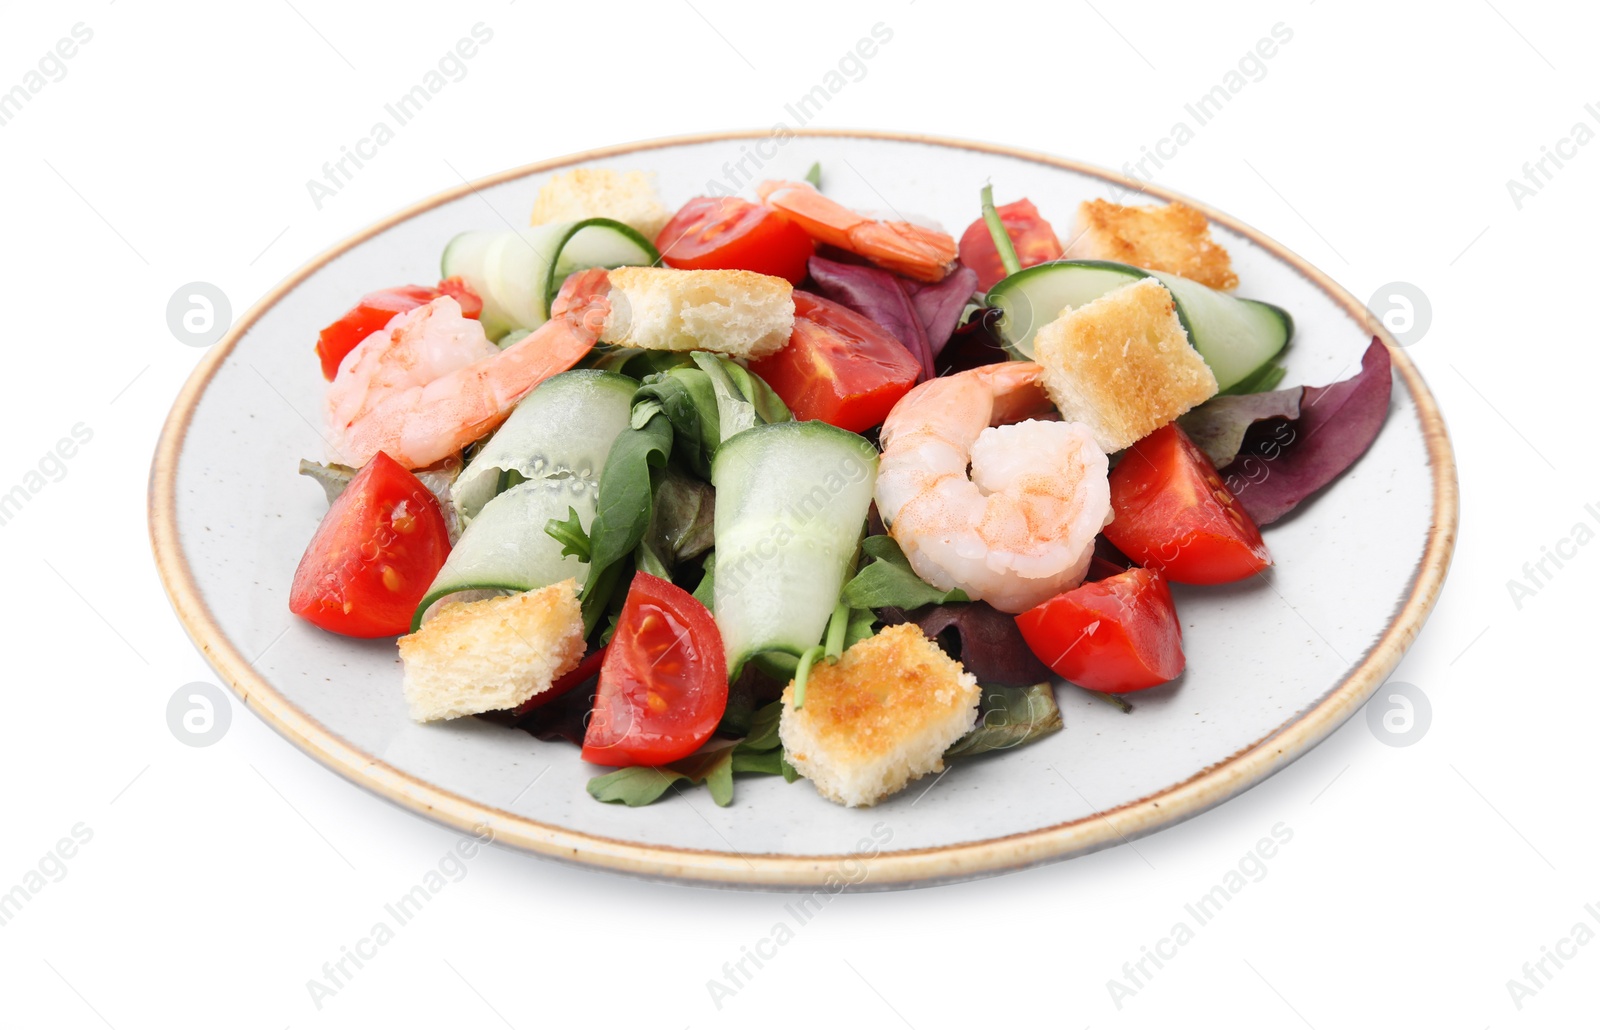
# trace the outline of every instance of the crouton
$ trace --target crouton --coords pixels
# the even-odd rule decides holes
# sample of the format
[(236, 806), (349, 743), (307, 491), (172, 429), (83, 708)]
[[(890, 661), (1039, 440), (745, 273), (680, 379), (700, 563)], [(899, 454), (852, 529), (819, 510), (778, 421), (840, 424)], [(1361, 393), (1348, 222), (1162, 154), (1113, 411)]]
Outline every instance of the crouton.
[(399, 651), (404, 664), (403, 688), (412, 719), (423, 722), (513, 708), (550, 688), (554, 681), (577, 666), (586, 648), (576, 580), (570, 580), (521, 594), (445, 605), (416, 632), (398, 639)]
[(794, 321), (793, 287), (786, 279), (740, 270), (682, 270), (666, 268), (623, 267), (609, 272), (611, 309), (600, 337), (604, 342), (648, 349), (677, 351), (706, 350), (737, 358), (758, 359), (781, 349), (787, 343)]
[(672, 215), (660, 203), (650, 174), (639, 171), (620, 172), (601, 168), (577, 168), (553, 176), (541, 189), (535, 200), (531, 220), (532, 225), (575, 221), (593, 217), (610, 218), (631, 226), (653, 242)]
[(1064, 256), (1070, 259), (1092, 259), (1116, 261), (1145, 269), (1175, 274), (1219, 290), (1234, 289), (1238, 283), (1227, 251), (1212, 240), (1206, 218), (1199, 212), (1177, 201), (1165, 206), (1121, 206), (1102, 199), (1081, 203), (1076, 226)]
[(838, 661), (812, 666), (802, 709), (794, 709), (792, 681), (783, 694), (780, 734), (788, 761), (828, 799), (850, 807), (871, 806), (906, 786), (912, 779), (943, 769), (942, 753), (974, 725), (981, 691), (974, 678), (923, 634), (915, 624), (893, 626), (849, 648)]
[(1219, 386), (1210, 368), (1190, 344), (1170, 294), (1155, 278), (1146, 278), (1120, 288), (1075, 309), (1070, 309), (1038, 331), (1034, 341), (1036, 361), (1042, 366), (1045, 390), (1066, 419), (1087, 425), (1101, 448), (1108, 453), (1124, 448), (1216, 394)]

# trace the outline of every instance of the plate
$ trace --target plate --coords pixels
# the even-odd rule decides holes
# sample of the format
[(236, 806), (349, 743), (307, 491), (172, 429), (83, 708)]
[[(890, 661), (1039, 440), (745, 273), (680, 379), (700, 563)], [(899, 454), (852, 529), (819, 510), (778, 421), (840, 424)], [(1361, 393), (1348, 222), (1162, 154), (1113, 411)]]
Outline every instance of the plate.
[[(1324, 384), (1350, 375), (1374, 333), (1391, 346), (1396, 374), (1390, 417), (1368, 454), (1332, 487), (1267, 533), (1278, 566), (1264, 580), (1218, 588), (1175, 589), (1189, 663), (1181, 681), (1138, 695), (1130, 716), (1071, 688), (1060, 689), (1065, 731), (1012, 753), (961, 761), (873, 809), (844, 809), (778, 777), (741, 778), (733, 806), (717, 809), (702, 790), (636, 809), (597, 803), (583, 789), (592, 772), (571, 747), (472, 719), (422, 726), (406, 718), (393, 642), (349, 640), (324, 633), (287, 614), (288, 591), (298, 559), (326, 509), (319, 486), (296, 475), (297, 460), (325, 454), (318, 430), (324, 386), (311, 350), (318, 331), (366, 291), (399, 283), (435, 281), (442, 244), (465, 229), (524, 225), (537, 189), (552, 173), (578, 164), (653, 171), (669, 208), (696, 194), (747, 190), (759, 178), (797, 178), (818, 160), (830, 195), (853, 207), (932, 217), (958, 233), (975, 216), (979, 186), (991, 180), (1002, 198), (1029, 197), (1064, 229), (1081, 199), (1131, 196), (1139, 187), (1113, 173), (1064, 159), (994, 145), (874, 132), (725, 133), (642, 142), (538, 163), (442, 193), (393, 216), (315, 258), (256, 304), (201, 361), (169, 414), (152, 469), (149, 522), (159, 569), (175, 610), (200, 650), (246, 705), (309, 755), (376, 794), (441, 823), (541, 855), (646, 877), (745, 887), (902, 887), (998, 873), (1117, 845), (1196, 815), (1261, 781), (1316, 745), (1363, 704), (1396, 665), (1437, 599), (1453, 548), (1459, 505), (1452, 452), (1439, 410), (1412, 363), (1363, 306), (1322, 272), (1237, 220), (1198, 204), (1233, 257), (1244, 295), (1269, 299), (1293, 313), (1298, 335), (1287, 353), (1288, 383)], [(1180, 198), (1147, 186), (1154, 199)]]

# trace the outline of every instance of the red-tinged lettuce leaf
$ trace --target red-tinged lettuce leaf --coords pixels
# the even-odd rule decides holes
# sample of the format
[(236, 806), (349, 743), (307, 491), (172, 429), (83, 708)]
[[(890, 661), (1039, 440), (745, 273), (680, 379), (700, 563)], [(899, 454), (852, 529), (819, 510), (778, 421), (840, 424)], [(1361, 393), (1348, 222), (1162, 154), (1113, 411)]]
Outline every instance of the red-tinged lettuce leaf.
[(924, 325), (911, 298), (897, 277), (884, 270), (867, 266), (846, 264), (814, 256), (809, 261), (809, 271), (820, 295), (843, 305), (873, 321), (901, 343), (922, 367), (921, 379), (931, 378), (934, 373), (933, 357)]
[(955, 331), (962, 314), (977, 288), (978, 277), (975, 271), (960, 264), (940, 282), (931, 284), (900, 278), (901, 285), (909, 294), (921, 321), (933, 356), (937, 358)]
[(1050, 680), (1053, 674), (1033, 653), (1022, 637), (1014, 616), (1003, 613), (983, 602), (969, 602), (935, 605), (908, 612), (893, 608), (880, 609), (879, 616), (885, 624), (891, 625), (909, 621), (915, 623), (982, 683), (995, 686), (1022, 687)]
[(1216, 396), (1178, 418), (1178, 424), (1205, 453), (1215, 467), (1220, 469), (1230, 464), (1239, 454), (1247, 432), (1255, 423), (1271, 419), (1296, 420), (1300, 414), (1303, 386), (1273, 392)]
[(1297, 422), (1262, 422), (1247, 434), (1242, 454), (1220, 472), (1225, 481), (1256, 524), (1265, 526), (1283, 517), (1303, 500), (1338, 477), (1365, 452), (1377, 436), (1387, 416), (1392, 381), (1391, 358), (1385, 346), (1375, 337), (1363, 356), (1361, 371), (1351, 378), (1323, 387), (1305, 387)]

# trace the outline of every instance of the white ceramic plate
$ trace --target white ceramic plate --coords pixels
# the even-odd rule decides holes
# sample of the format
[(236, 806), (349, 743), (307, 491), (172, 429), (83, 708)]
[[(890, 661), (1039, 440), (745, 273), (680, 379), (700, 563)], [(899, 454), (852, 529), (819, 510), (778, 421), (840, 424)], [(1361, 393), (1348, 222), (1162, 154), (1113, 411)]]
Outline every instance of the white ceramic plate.
[(427, 200), (317, 257), (256, 305), (203, 360), (175, 403), (153, 465), (150, 526), (159, 566), (175, 608), (202, 652), (249, 706), (313, 757), (375, 793), (458, 829), (488, 826), (500, 842), (552, 857), (648, 876), (743, 886), (801, 887), (841, 879), (876, 889), (959, 879), (1087, 853), (1186, 819), (1266, 778), (1327, 736), (1368, 698), (1398, 662), (1436, 600), (1453, 546), (1458, 504), (1452, 453), (1438, 410), (1413, 366), (1353, 297), (1291, 253), (1231, 218), (1207, 210), (1240, 275), (1240, 294), (1273, 300), (1296, 318), (1287, 383), (1323, 384), (1350, 375), (1374, 332), (1389, 341), (1397, 370), (1390, 418), (1370, 452), (1330, 489), (1267, 534), (1278, 565), (1266, 582), (1176, 590), (1189, 666), (1179, 682), (1138, 695), (1132, 716), (1068, 688), (1060, 691), (1066, 730), (1019, 751), (957, 763), (935, 785), (921, 782), (875, 809), (847, 810), (820, 799), (808, 783), (741, 777), (734, 805), (720, 810), (702, 790), (636, 810), (595, 802), (583, 790), (594, 770), (572, 748), (472, 719), (419, 727), (406, 717), (394, 644), (336, 638), (288, 615), (287, 596), (296, 563), (326, 508), (318, 486), (295, 475), (299, 458), (324, 456), (318, 431), (324, 385), (310, 350), (317, 332), (365, 291), (404, 282), (433, 282), (444, 242), (465, 229), (524, 225), (536, 191), (553, 171), (580, 164), (653, 171), (669, 208), (733, 175), (797, 179), (815, 159), (824, 166), (828, 193), (850, 206), (931, 216), (958, 233), (974, 216), (979, 185), (991, 179), (1002, 197), (1026, 196), (1065, 230), (1079, 201), (1133, 185), (1101, 169), (1008, 148), (893, 134), (818, 132), (776, 142), (759, 133), (679, 138), (613, 148), (517, 169)]

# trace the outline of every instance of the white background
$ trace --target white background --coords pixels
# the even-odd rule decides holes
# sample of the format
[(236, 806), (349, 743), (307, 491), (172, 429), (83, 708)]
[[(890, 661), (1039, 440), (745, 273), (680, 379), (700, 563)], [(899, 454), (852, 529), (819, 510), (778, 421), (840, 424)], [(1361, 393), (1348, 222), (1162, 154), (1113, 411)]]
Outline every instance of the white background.
[[(1600, 1002), (1600, 942), (1586, 945), (1516, 1006), (1506, 984), (1582, 922), (1599, 932), (1593, 758), (1599, 704), (1592, 660), (1600, 547), (1584, 548), (1518, 609), (1506, 585), (1600, 506), (1593, 455), (1595, 222), (1600, 146), (1586, 146), (1518, 209), (1505, 183), (1592, 114), (1594, 15), (1577, 5), (1343, 3), (1113, 4), (802, 3), (771, 11), (723, 0), (645, 4), (268, 2), (188, 5), (86, 2), (11, 7), (0, 35), (0, 90), (15, 84), (79, 21), (94, 37), (0, 134), (5, 216), (0, 280), (8, 284), (0, 492), (12, 487), (78, 422), (95, 436), (0, 534), (7, 652), (0, 891), (10, 889), (77, 823), (94, 836), (0, 933), (0, 1022), (13, 1026), (732, 1026), (1044, 1024), (1054, 1026), (1574, 1026)], [(453, 846), (455, 835), (369, 796), (313, 762), (235, 703), (231, 731), (214, 747), (191, 749), (168, 732), (165, 704), (181, 684), (215, 678), (173, 618), (155, 575), (145, 530), (146, 470), (162, 416), (200, 354), (167, 333), (164, 305), (181, 283), (212, 281), (242, 310), (310, 256), (391, 211), (468, 178), (590, 147), (682, 132), (770, 126), (880, 20), (894, 35), (817, 124), (920, 131), (1013, 144), (1116, 167), (1153, 145), (1279, 21), (1294, 39), (1155, 179), (1236, 215), (1314, 261), (1361, 298), (1392, 280), (1417, 284), (1432, 301), (1432, 327), (1410, 350), (1443, 405), (1461, 462), (1463, 530), (1444, 598), (1397, 675), (1431, 700), (1430, 729), (1413, 747), (1387, 747), (1360, 716), (1267, 784), (1187, 824), (1095, 856), (979, 883), (834, 900), (719, 1010), (705, 985), (784, 917), (785, 897), (646, 884), (490, 849), (319, 1011), (305, 987)], [(480, 20), (495, 36), (453, 85), (318, 211), (304, 185)], [(1279, 822), (1294, 833), (1266, 870), (1119, 1009), (1107, 987)]]

